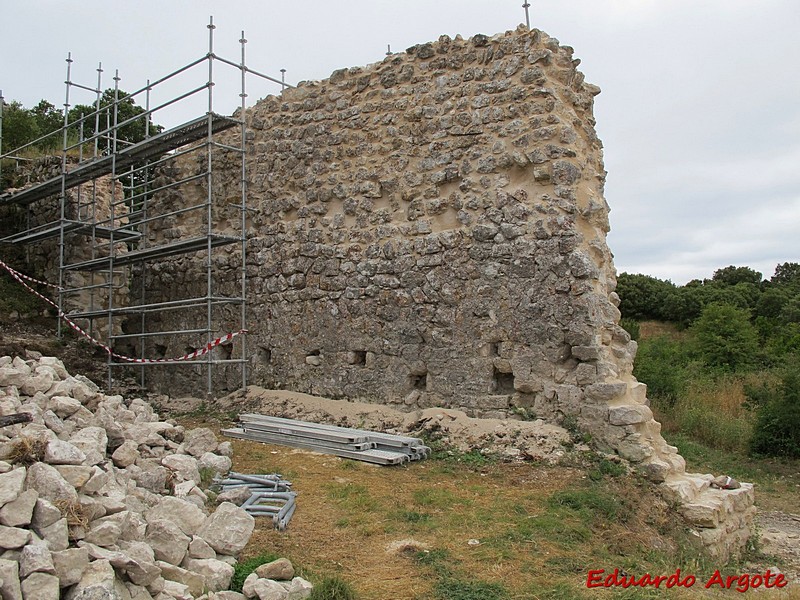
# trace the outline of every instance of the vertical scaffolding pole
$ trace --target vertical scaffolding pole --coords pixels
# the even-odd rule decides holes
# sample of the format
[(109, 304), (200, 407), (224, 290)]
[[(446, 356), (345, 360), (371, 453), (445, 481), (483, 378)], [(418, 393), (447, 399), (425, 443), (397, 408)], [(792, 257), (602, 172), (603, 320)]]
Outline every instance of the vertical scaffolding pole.
[[(150, 178), (149, 166), (144, 172), (144, 186), (141, 211), (142, 219), (141, 229), (142, 243), (147, 245), (147, 231), (148, 227), (147, 216), (148, 190)], [(149, 110), (150, 112), (151, 90), (150, 80), (148, 78), (146, 90), (146, 110), (148, 115), (145, 121), (145, 137), (149, 138), (150, 121)], [(141, 266), (140, 287), (141, 293), (140, 304), (146, 304), (146, 295), (145, 272), (146, 266), (143, 262)], [(143, 390), (145, 388), (146, 378), (145, 374), (146, 368), (142, 365), (140, 368), (140, 385)], [(143, 335), (146, 330), (146, 313), (142, 311), (140, 319), (140, 331)], [(145, 335), (140, 336), (140, 358), (145, 360)]]
[[(106, 333), (108, 346), (113, 348), (113, 301), (114, 279), (114, 262), (115, 254), (114, 233), (116, 225), (115, 220), (115, 207), (117, 199), (117, 167), (116, 163), (118, 148), (119, 96), (119, 71), (116, 69), (114, 79), (113, 126), (111, 133), (111, 167), (110, 180), (111, 186), (109, 234), (109, 244), (108, 249), (109, 255), (108, 290), (107, 306), (108, 312), (108, 329)], [(113, 357), (109, 354), (107, 358), (108, 362), (108, 389), (111, 390), (113, 381), (111, 364)]]
[(60, 207), (59, 253), (58, 276), (58, 284), (59, 288), (58, 295), (57, 337), (61, 340), (62, 334), (61, 329), (65, 295), (64, 291), (65, 275), (65, 238), (64, 223), (66, 216), (66, 176), (70, 98), (72, 53), (68, 53), (67, 61), (66, 85), (62, 139)]
[[(241, 47), (241, 110), (240, 114), (241, 124), (241, 229), (241, 320), (240, 329), (246, 330), (247, 326), (246, 312), (247, 300), (246, 246), (247, 236), (247, 181), (246, 158), (246, 100), (247, 96), (246, 89), (246, 65), (245, 54), (247, 41), (243, 30), (240, 41)], [(241, 364), (242, 386), (243, 390), (247, 385), (247, 334), (241, 337)]]
[[(0, 157), (4, 153), (2, 151), (3, 145), (3, 109), (5, 104), (2, 90), (0, 88)], [(0, 193), (3, 189), (2, 180), (2, 159), (0, 158)]]
[[(206, 226), (207, 232), (207, 283), (206, 287), (207, 329), (207, 343), (212, 343), (212, 312), (213, 308), (212, 299), (213, 284), (212, 277), (212, 203), (213, 200), (212, 189), (213, 180), (212, 169), (213, 106), (213, 62), (214, 58), (213, 47), (214, 38), (213, 34), (215, 27), (213, 23), (213, 17), (211, 17), (208, 27), (209, 34), (208, 71), (208, 102), (207, 127), (208, 127), (206, 144), (207, 150), (207, 173), (206, 177), (207, 187)], [(211, 400), (213, 383), (212, 376), (213, 351), (206, 353), (207, 385), (207, 398)]]

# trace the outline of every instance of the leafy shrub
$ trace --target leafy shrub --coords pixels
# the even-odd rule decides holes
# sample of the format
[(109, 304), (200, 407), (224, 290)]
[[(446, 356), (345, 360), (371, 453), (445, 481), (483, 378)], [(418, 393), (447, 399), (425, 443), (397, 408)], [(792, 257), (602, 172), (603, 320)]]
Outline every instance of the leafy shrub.
[(785, 457), (800, 458), (800, 371), (795, 360), (794, 366), (784, 373), (778, 385), (772, 387), (768, 384), (747, 388), (746, 392), (749, 400), (757, 409), (757, 418), (750, 444), (750, 449), (753, 454)]
[(655, 338), (641, 341), (639, 347), (634, 365), (634, 376), (640, 381), (647, 384), (649, 397), (660, 404), (667, 407), (673, 406), (683, 390), (685, 382), (684, 370), (688, 362), (688, 356), (684, 345), (680, 342), (665, 336), (660, 336)]
[(750, 321), (749, 313), (745, 310), (724, 304), (711, 304), (703, 309), (701, 315), (691, 328), (696, 340), (696, 347), (700, 360), (710, 367), (721, 370), (734, 372), (750, 370), (757, 362), (760, 352), (760, 344), (756, 330)]
[(623, 317), (620, 321), (620, 326), (630, 335), (631, 339), (639, 341), (640, 336), (640, 327), (639, 322), (634, 319), (626, 318)]

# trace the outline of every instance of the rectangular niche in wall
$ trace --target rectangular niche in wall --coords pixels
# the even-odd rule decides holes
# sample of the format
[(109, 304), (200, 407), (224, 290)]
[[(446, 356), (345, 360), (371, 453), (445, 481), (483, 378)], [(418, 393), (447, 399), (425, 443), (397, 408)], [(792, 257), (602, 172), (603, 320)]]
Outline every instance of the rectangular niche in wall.
[(365, 366), (367, 359), (367, 350), (355, 350), (349, 352), (347, 358), (349, 364), (357, 366)]
[(259, 346), (257, 354), (259, 364), (263, 365), (267, 365), (271, 364), (272, 358), (272, 349), (266, 346)]
[(493, 373), (493, 380), (492, 385), (494, 393), (498, 395), (502, 395), (507, 394), (511, 395), (515, 393), (514, 381), (514, 377), (513, 373), (506, 373), (498, 371), (495, 366)]
[(417, 368), (410, 373), (408, 379), (409, 387), (413, 390), (427, 391), (428, 376), (427, 369), (421, 368)]

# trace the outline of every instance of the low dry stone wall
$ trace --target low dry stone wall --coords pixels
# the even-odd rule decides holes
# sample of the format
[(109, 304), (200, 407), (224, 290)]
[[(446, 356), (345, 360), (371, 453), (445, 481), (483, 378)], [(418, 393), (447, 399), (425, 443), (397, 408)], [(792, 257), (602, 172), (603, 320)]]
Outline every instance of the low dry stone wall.
[[(86, 377), (69, 375), (59, 360), (32, 354), (29, 359), (0, 357), (0, 416), (28, 412), (31, 422), (0, 428), (0, 596), (6, 600), (83, 600), (105, 598), (119, 600), (241, 600), (245, 596), (227, 591), (238, 553), (245, 547), (255, 526), (254, 518), (227, 500), (209, 511), (206, 494), (201, 488), (201, 471), (227, 473), (231, 465), (232, 444), (218, 441), (210, 429), (187, 430), (173, 422), (163, 421), (145, 401), (105, 395)], [(309, 596), (311, 584), (297, 577), (278, 583), (259, 577), (249, 583), (265, 588), (279, 587), (284, 594), (269, 597), (298, 600)]]

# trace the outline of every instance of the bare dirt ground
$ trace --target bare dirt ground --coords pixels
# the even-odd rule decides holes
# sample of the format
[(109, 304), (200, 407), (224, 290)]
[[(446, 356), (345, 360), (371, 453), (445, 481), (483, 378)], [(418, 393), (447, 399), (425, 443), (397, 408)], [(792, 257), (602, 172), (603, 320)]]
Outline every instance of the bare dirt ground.
[(785, 575), (796, 584), (800, 584), (800, 515), (774, 511), (760, 510), (756, 518), (756, 524), (760, 537), (761, 548), (765, 554), (779, 557), (785, 564)]

